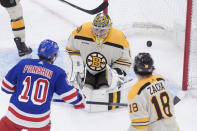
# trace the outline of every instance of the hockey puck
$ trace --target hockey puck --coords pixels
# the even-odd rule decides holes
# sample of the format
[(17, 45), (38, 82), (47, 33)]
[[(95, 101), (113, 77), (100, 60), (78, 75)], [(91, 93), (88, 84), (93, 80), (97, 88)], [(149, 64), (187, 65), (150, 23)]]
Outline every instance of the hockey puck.
[(146, 45), (147, 43), (147, 47), (151, 47), (152, 45), (152, 41), (147, 41)]

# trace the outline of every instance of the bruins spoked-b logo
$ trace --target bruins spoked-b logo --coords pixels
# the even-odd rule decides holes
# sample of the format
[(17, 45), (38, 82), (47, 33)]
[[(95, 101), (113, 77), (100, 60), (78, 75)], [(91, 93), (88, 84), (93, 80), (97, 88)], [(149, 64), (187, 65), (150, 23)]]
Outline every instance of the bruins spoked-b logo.
[(107, 63), (107, 59), (101, 54), (97, 52), (92, 52), (94, 53), (89, 54), (86, 59), (86, 62), (89, 68), (94, 71), (100, 71), (104, 69), (105, 69)]

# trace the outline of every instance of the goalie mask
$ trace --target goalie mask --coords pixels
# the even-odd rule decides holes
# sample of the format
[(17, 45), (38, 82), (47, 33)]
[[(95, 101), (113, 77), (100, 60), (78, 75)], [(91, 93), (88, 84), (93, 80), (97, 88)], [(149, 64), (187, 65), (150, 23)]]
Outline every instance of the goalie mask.
[(104, 40), (108, 34), (110, 28), (112, 24), (111, 21), (110, 17), (106, 14), (102, 13), (98, 13), (100, 14), (97, 14), (93, 21), (93, 28), (92, 26), (93, 33), (97, 40), (98, 39)]
[(153, 63), (154, 63), (152, 58), (151, 57), (149, 53), (140, 53), (135, 57), (134, 66), (134, 72), (137, 74), (145, 76), (146, 75), (151, 75), (152, 73), (155, 68), (154, 69)]

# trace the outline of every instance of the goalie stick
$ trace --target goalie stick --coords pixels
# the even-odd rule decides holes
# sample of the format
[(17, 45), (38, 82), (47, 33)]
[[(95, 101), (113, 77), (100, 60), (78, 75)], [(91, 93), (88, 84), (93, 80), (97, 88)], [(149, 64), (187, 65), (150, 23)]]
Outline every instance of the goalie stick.
[[(126, 106), (127, 108), (128, 104), (126, 103), (116, 103), (104, 102), (90, 101), (86, 101), (86, 104), (93, 104), (102, 105), (115, 106)], [(176, 96), (174, 98), (174, 103), (172, 104), (176, 105), (179, 101), (180, 102), (181, 99)]]
[(62, 2), (66, 3), (71, 6), (77, 9), (92, 15), (96, 14), (102, 11), (106, 8), (108, 7), (108, 1), (105, 1), (96, 8), (91, 10), (84, 9), (69, 2), (65, 0), (59, 0)]
[[(93, 104), (100, 105), (115, 106), (122, 106), (126, 107), (129, 105), (126, 103), (119, 103), (105, 102), (91, 101), (86, 101), (86, 104)], [(179, 93), (175, 96), (174, 97), (173, 104), (175, 105), (181, 101), (182, 98), (183, 100), (183, 98), (182, 94), (183, 95), (181, 92)], [(63, 103), (66, 102), (60, 99), (53, 99), (52, 102), (58, 102)], [(128, 80), (123, 83), (131, 82), (133, 79), (132, 78)], [(81, 88), (78, 89), (81, 90)]]
[(129, 105), (125, 103), (118, 103), (104, 102), (90, 101), (86, 101), (86, 104), (91, 104), (102, 105), (115, 106), (122, 106), (127, 107)]
[[(126, 107), (129, 105), (126, 103), (118, 103), (104, 102), (90, 101), (86, 101), (86, 104), (92, 104), (101, 105), (114, 106), (122, 106)], [(175, 105), (181, 101), (181, 99), (179, 97), (175, 96), (174, 99), (174, 105)], [(54, 99), (51, 101), (56, 102), (62, 102), (60, 103), (66, 102), (60, 99)]]
[[(86, 104), (91, 104), (102, 105), (115, 106), (128, 106), (128, 104), (124, 103), (116, 103), (104, 102), (90, 101), (86, 101)], [(66, 102), (60, 99), (54, 99), (51, 101), (56, 102), (62, 102), (60, 103)]]

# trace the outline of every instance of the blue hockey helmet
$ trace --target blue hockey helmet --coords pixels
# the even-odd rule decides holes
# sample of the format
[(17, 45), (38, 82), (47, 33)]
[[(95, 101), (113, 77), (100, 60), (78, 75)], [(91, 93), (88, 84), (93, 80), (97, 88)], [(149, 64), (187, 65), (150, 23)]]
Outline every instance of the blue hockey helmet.
[(55, 42), (51, 40), (47, 39), (43, 41), (42, 41), (39, 46), (38, 51), (38, 56), (40, 56), (47, 59), (51, 59), (52, 57), (58, 53), (59, 49), (59, 48), (56, 42)]

